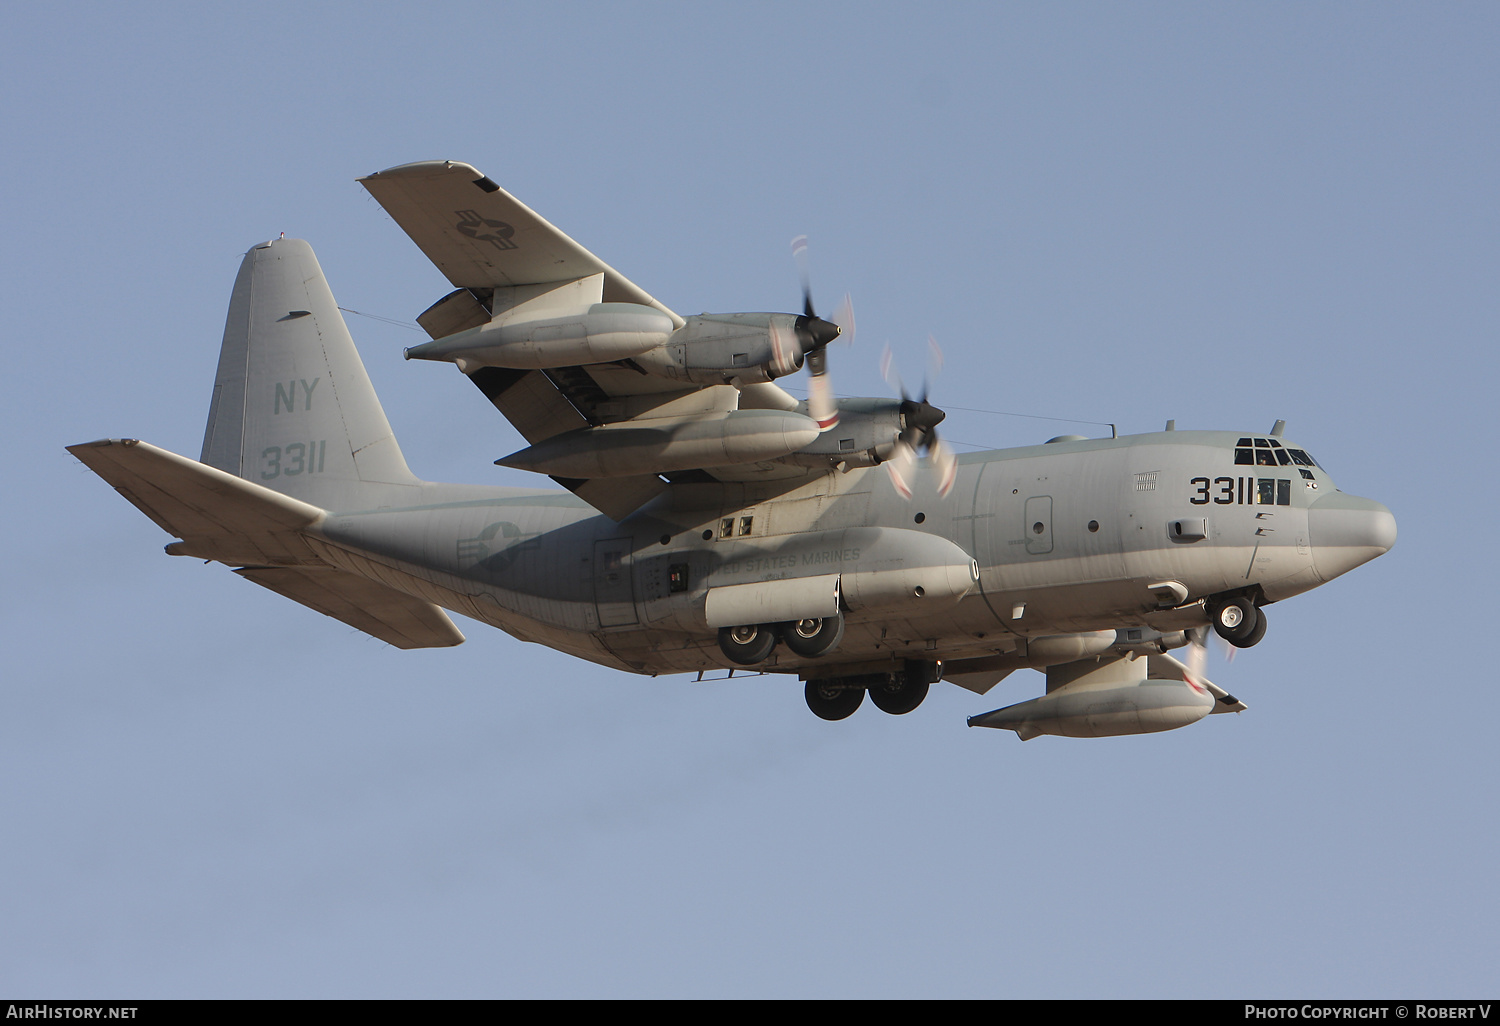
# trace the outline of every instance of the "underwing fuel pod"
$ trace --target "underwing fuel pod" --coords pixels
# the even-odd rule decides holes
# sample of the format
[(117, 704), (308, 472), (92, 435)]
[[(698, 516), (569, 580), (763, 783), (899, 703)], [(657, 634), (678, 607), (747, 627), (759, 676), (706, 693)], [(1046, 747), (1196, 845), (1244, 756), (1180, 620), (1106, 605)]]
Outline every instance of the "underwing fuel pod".
[[(1193, 724), (1214, 712), (1243, 711), (1245, 706), (1185, 664), (1164, 655), (1144, 657), (1130, 651), (1112, 658), (1088, 659), (1047, 667), (1048, 689), (1044, 696), (969, 718), (968, 725), (1014, 730), (1021, 741), (1047, 734), (1083, 738), (1106, 737), (1169, 731)], [(1195, 644), (1194, 662), (1201, 666), (1201, 638)]]

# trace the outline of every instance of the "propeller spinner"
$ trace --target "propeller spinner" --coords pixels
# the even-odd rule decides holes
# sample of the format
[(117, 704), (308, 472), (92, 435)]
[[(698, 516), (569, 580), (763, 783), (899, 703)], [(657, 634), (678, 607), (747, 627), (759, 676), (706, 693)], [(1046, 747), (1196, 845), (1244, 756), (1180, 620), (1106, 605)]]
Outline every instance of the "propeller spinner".
[(902, 396), (900, 410), (902, 429), (896, 441), (896, 451), (885, 464), (895, 489), (904, 497), (910, 499), (913, 494), (912, 484), (919, 451), (929, 458), (938, 478), (937, 492), (945, 498), (955, 484), (957, 469), (956, 454), (939, 438), (936, 428), (945, 418), (945, 412), (928, 401), (929, 385), (942, 367), (942, 352), (934, 338), (928, 336), (930, 376), (925, 377), (920, 397), (915, 399), (908, 395), (901, 380), (894, 370), (891, 350), (887, 347), (882, 358), (882, 373), (888, 384)]

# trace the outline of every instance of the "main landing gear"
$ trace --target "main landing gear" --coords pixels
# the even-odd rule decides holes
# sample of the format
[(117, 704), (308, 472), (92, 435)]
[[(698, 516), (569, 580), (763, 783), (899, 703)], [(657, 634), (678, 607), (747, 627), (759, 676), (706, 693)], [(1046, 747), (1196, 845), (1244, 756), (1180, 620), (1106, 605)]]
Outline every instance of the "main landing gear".
[(1215, 632), (1222, 638), (1237, 648), (1250, 648), (1264, 637), (1267, 627), (1265, 614), (1249, 596), (1236, 595), (1209, 602), (1208, 609), (1211, 623)]
[(867, 691), (875, 706), (888, 714), (901, 715), (915, 710), (927, 696), (931, 684), (941, 678), (941, 663), (908, 660), (901, 669), (885, 673), (865, 674), (834, 678), (815, 678), (808, 681), (805, 690), (806, 703), (814, 714), (825, 720), (839, 720), (850, 716), (859, 708)]
[(768, 659), (779, 641), (784, 642), (790, 651), (801, 658), (817, 658), (832, 652), (842, 640), (844, 632), (844, 619), (841, 613), (828, 618), (812, 618), (777, 624), (747, 625), (721, 628), (718, 635), (719, 645), (726, 658), (739, 665), (746, 666), (758, 664)]

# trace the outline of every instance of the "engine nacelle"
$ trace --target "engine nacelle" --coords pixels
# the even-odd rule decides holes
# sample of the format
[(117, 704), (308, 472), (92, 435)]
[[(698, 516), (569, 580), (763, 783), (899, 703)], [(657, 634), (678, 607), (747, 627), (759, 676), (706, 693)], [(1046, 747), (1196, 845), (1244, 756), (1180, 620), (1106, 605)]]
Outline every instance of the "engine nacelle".
[(1132, 683), (1082, 682), (1061, 687), (1041, 697), (970, 718), (968, 725), (1014, 730), (1022, 741), (1044, 734), (1073, 737), (1105, 737), (1165, 731), (1196, 723), (1212, 711), (1216, 698), (1205, 688), (1185, 681), (1148, 679)]
[(817, 423), (797, 412), (772, 410), (740, 410), (714, 414), (624, 421), (566, 432), (495, 461), (498, 465), (564, 477), (586, 479), (631, 476), (766, 461), (778, 458), (807, 444), (819, 433)]
[(784, 313), (735, 313), (731, 314), (704, 314), (687, 318), (685, 325), (674, 332), (664, 345), (636, 358), (636, 362), (649, 373), (675, 380), (708, 385), (731, 383), (748, 384), (766, 382), (795, 372), (803, 365), (804, 353), (797, 323), (808, 319)]
[(635, 357), (662, 346), (673, 332), (673, 321), (666, 313), (649, 306), (626, 303), (597, 303), (582, 314), (501, 324), (484, 324), (405, 350), (406, 358), (455, 362), (466, 374), (485, 366), (521, 369), (541, 369), (607, 363)]
[(900, 399), (847, 398), (837, 400), (838, 418), (836, 426), (820, 434), (811, 444), (784, 458), (780, 462), (804, 466), (825, 467), (842, 463), (850, 467), (865, 467), (878, 465), (891, 457), (895, 451), (896, 442), (903, 428)]

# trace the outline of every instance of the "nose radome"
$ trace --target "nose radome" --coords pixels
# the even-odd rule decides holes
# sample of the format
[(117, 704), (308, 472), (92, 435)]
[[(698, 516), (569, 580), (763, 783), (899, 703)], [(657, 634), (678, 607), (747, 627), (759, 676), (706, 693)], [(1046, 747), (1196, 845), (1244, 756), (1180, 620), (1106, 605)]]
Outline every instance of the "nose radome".
[(1377, 501), (1337, 492), (1318, 499), (1309, 509), (1308, 523), (1314, 563), (1318, 573), (1325, 582), (1385, 553), (1394, 545), (1397, 535), (1396, 521), (1390, 510)]

